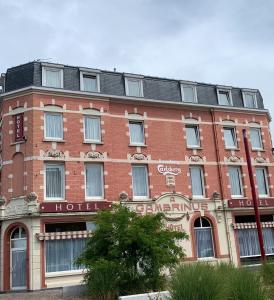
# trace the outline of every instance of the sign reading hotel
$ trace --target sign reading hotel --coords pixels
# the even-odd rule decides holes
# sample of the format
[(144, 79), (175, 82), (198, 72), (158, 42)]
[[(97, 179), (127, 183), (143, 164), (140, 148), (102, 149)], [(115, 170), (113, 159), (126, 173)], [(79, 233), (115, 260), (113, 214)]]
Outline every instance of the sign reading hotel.
[[(245, 207), (243, 208), (253, 207), (253, 200), (249, 199), (234, 199), (228, 201), (228, 207), (231, 208), (238, 208)], [(270, 207), (274, 206), (274, 199), (259, 199), (258, 202), (259, 207)]]
[(177, 175), (181, 173), (181, 168), (174, 167), (162, 165), (163, 164), (159, 164), (157, 167), (158, 172), (164, 175)]
[(18, 114), (17, 113), (14, 117), (15, 131), (15, 142), (23, 141), (24, 139), (24, 114), (22, 113)]
[(40, 206), (40, 212), (43, 213), (60, 213), (79, 212), (95, 212), (99, 210), (105, 209), (109, 209), (111, 206), (111, 202), (105, 201), (93, 201), (91, 202), (72, 203), (62, 202), (54, 202), (42, 203)]

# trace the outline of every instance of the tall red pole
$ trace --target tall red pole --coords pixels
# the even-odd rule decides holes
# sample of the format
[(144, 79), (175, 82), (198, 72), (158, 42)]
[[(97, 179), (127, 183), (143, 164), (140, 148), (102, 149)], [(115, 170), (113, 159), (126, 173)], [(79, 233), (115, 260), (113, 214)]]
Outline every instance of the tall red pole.
[(254, 178), (252, 167), (250, 154), (248, 141), (246, 133), (246, 129), (243, 129), (243, 134), (245, 150), (246, 154), (247, 164), (249, 174), (251, 189), (252, 193), (252, 197), (255, 214), (257, 229), (259, 242), (261, 255), (261, 260), (264, 261), (266, 260), (264, 245), (262, 230), (258, 205), (258, 200), (255, 187)]

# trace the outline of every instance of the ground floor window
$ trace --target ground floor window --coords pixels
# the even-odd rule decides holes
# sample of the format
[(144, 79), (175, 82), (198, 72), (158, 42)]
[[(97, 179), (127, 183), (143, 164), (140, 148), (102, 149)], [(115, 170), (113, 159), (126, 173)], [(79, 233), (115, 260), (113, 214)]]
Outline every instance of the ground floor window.
[(214, 251), (212, 235), (212, 230), (210, 222), (205, 218), (200, 218), (195, 219), (194, 226), (195, 233), (196, 249), (197, 257), (200, 258), (205, 258), (214, 257)]
[(75, 261), (83, 251), (85, 247), (87, 239), (83, 238), (79, 238), (75, 239), (53, 240), (45, 240), (46, 256), (46, 273), (55, 272), (69, 271), (74, 270), (81, 269), (81, 267), (75, 265)]

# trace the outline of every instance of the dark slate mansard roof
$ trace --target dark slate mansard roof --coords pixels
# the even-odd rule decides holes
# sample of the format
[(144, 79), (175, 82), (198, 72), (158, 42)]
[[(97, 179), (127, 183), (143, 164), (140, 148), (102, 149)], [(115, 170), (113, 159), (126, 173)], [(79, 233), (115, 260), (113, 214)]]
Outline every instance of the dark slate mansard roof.
[[(42, 87), (42, 68), (43, 62), (35, 61), (29, 63), (14, 67), (8, 69), (5, 78), (5, 92), (9, 92), (30, 86)], [(143, 91), (145, 99), (158, 100), (176, 102), (181, 102), (180, 80), (162, 78), (147, 76), (143, 76)], [(100, 71), (100, 94), (119, 96), (126, 96), (125, 92), (124, 73), (105, 71)], [(197, 95), (198, 104), (218, 106), (217, 91), (217, 85), (201, 83), (196, 83)], [(64, 90), (80, 91), (80, 67), (67, 66), (63, 66), (64, 86)], [(242, 89), (233, 87), (231, 90), (234, 107), (244, 107), (242, 93)], [(264, 109), (263, 100), (259, 91), (255, 89), (257, 99), (258, 109)], [(52, 64), (46, 63), (49, 67)], [(52, 66), (56, 66), (54, 63)]]

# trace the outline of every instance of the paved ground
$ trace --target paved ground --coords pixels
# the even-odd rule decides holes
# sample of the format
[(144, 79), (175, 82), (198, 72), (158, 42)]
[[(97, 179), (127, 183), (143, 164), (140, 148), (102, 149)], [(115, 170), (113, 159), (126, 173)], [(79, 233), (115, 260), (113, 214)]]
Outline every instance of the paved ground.
[(59, 290), (49, 290), (33, 292), (21, 293), (16, 293), (0, 294), (0, 300), (88, 300), (88, 298), (81, 297), (77, 297), (63, 296), (62, 289), (57, 289)]

